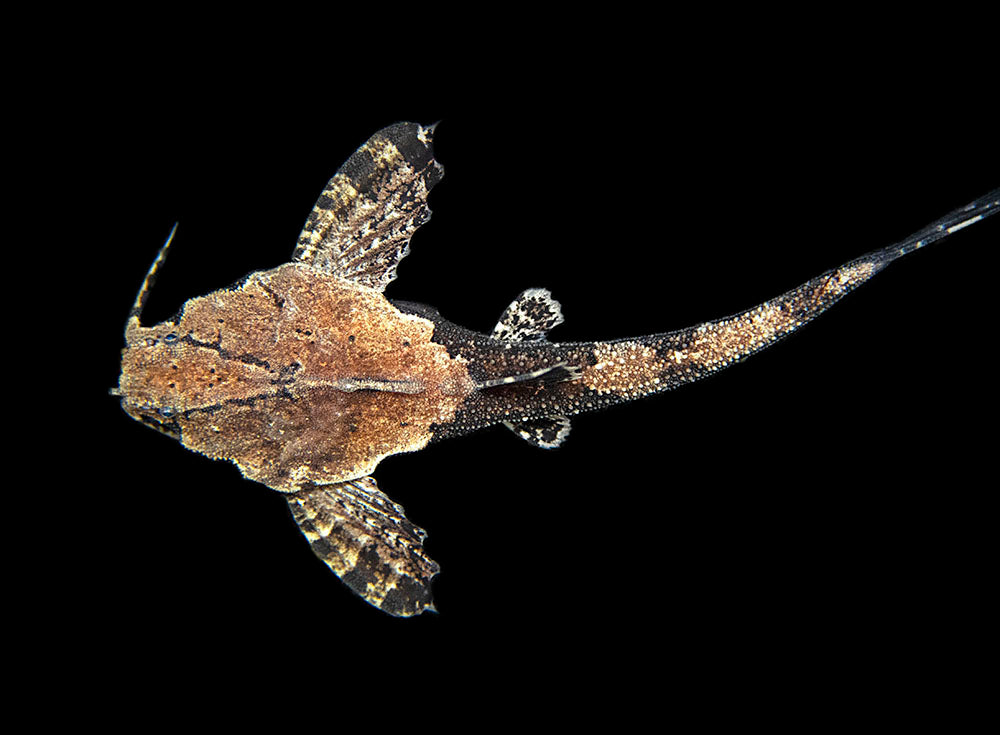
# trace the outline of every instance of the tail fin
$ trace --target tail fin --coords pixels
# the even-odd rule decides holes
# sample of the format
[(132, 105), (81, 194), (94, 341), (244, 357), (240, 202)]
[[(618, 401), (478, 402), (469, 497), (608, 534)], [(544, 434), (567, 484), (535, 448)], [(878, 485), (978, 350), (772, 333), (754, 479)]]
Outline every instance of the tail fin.
[(941, 218), (894, 245), (874, 251), (819, 276), (794, 289), (738, 314), (673, 332), (600, 342), (550, 343), (540, 337), (561, 318), (561, 311), (540, 288), (527, 292), (509, 308), (492, 338), (471, 339), (472, 350), (481, 350), (477, 364), (492, 364), (491, 355), (499, 345), (502, 365), (517, 357), (527, 366), (520, 375), (480, 376), (477, 388), (462, 407), (462, 418), (438, 429), (434, 436), (436, 441), (500, 421), (524, 439), (542, 447), (558, 446), (569, 430), (568, 417), (663, 392), (694, 382), (740, 361), (786, 337), (811, 321), (896, 259), (1000, 212), (1000, 188)]
[(868, 257), (880, 258), (887, 263), (950, 235), (1000, 211), (1000, 187), (977, 200), (952, 212), (927, 226), (900, 242), (872, 253)]
[(888, 247), (874, 251), (812, 279), (799, 287), (741, 313), (675, 332), (596, 344), (594, 354), (598, 364), (584, 371), (584, 383), (596, 391), (620, 396), (619, 400), (634, 398), (671, 389), (707, 376), (740, 361), (786, 337), (814, 319), (896, 259), (978, 222), (1000, 211), (1000, 188), (939, 219), (905, 239)]

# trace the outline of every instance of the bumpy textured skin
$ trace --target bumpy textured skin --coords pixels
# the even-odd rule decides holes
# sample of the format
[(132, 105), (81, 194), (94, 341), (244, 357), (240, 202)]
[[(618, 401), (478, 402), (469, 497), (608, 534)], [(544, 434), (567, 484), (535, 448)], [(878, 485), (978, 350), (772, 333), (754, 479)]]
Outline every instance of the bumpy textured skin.
[(292, 264), (252, 275), (237, 289), (219, 291), (187, 301), (178, 322), (133, 330), (122, 364), (121, 392), (128, 397), (127, 410), (176, 427), (185, 446), (213, 458), (232, 460), (245, 476), (283, 492), (297, 492), (304, 483), (330, 484), (367, 476), (385, 455), (421, 449), (431, 439), (431, 426), (449, 422), (472, 387), (463, 359), (451, 358), (444, 347), (432, 341), (433, 326), (427, 319), (402, 314), (376, 291), (300, 265)]
[(447, 346), (450, 355), (464, 361), (475, 384), (487, 384), (501, 376), (529, 374), (552, 365), (566, 365), (577, 371), (577, 378), (560, 382), (513, 382), (470, 393), (451, 422), (435, 429), (434, 440), (460, 435), (502, 421), (518, 434), (523, 423), (525, 438), (544, 447), (534, 436), (557, 438), (553, 421), (672, 389), (705, 377), (745, 358), (798, 330), (885, 266), (881, 261), (862, 259), (833, 270), (759, 306), (730, 317), (673, 332), (607, 342), (559, 343), (520, 340), (502, 341), (480, 335), (448, 322), (430, 310), (422, 312), (435, 323), (435, 340)]
[[(429, 582), (437, 567), (422, 555), (422, 534), (398, 534), (399, 523), (385, 525), (385, 515), (357, 515), (351, 510), (371, 508), (352, 501), (335, 516), (337, 498), (356, 490), (385, 455), (421, 449), (431, 438), (433, 425), (449, 423), (472, 386), (463, 360), (450, 357), (444, 347), (432, 341), (433, 325), (425, 319), (401, 314), (379, 292), (303, 266), (291, 264), (250, 276), (242, 286), (190, 300), (176, 323), (134, 328), (123, 358), (120, 387), (126, 410), (138, 420), (161, 427), (191, 449), (213, 458), (232, 460), (246, 477), (297, 497), (289, 501), (294, 510), (324, 507), (337, 521), (320, 540), (311, 539), (314, 551), (367, 600), (396, 614), (414, 614), (430, 603)], [(392, 543), (406, 539), (406, 564), (382, 557), (400, 551)]]
[(431, 439), (433, 426), (450, 422), (465, 396), (473, 389), (465, 364), (432, 340), (433, 324), (422, 317), (402, 314), (381, 295), (416, 228), (428, 219), (427, 194), (443, 173), (430, 152), (430, 129), (408, 123), (391, 126), (374, 135), (332, 178), (305, 226), (293, 263), (250, 275), (238, 286), (189, 300), (177, 320), (148, 328), (140, 325), (139, 314), (167, 246), (161, 251), (149, 272), (128, 322), (118, 393), (129, 415), (177, 439), (192, 450), (236, 464), (245, 476), (289, 495), (289, 505), (315, 553), (361, 597), (393, 615), (412, 615), (433, 608), (429, 584), (438, 567), (422, 551), (424, 532), (409, 522), (368, 476), (384, 456), (420, 449)]
[(390, 614), (408, 616), (433, 608), (429, 584), (439, 567), (423, 553), (424, 532), (405, 518), (402, 509), (381, 492), (370, 475), (382, 458), (500, 422), (537, 447), (556, 447), (569, 435), (569, 416), (672, 389), (726, 368), (796, 331), (896, 259), (995, 213), (1000, 207), (1000, 190), (943, 218), (896, 245), (863, 256), (745, 312), (678, 331), (608, 342), (551, 344), (546, 334), (563, 320), (560, 305), (543, 289), (527, 289), (508, 307), (491, 335), (478, 334), (447, 321), (430, 307), (404, 302), (389, 303), (382, 295), (416, 228), (428, 219), (427, 194), (444, 173), (431, 154), (431, 128), (401, 122), (376, 133), (329, 182), (303, 230), (292, 263), (248, 276), (241, 285), (189, 300), (177, 320), (151, 327), (140, 326), (141, 308), (170, 241), (164, 246), (146, 277), (128, 321), (119, 387), (115, 391), (129, 415), (208, 456), (233, 461), (245, 476), (287, 494), (292, 513), (316, 554), (362, 598)]

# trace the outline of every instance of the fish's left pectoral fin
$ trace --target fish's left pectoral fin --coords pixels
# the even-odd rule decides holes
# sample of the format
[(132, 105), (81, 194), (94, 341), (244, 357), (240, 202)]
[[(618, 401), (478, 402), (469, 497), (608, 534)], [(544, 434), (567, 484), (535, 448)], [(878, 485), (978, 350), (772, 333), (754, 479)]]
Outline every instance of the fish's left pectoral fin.
[(407, 519), (402, 508), (381, 491), (371, 476), (330, 485), (315, 485), (287, 497), (293, 517), (308, 540), (313, 551), (353, 591), (374, 606), (394, 616), (407, 617), (434, 610), (430, 586), (440, 567), (424, 553), (423, 544), (426, 533)]
[(537, 419), (533, 419), (517, 422), (504, 422), (505, 426), (528, 443), (541, 448), (550, 449), (560, 446), (570, 433), (570, 420), (564, 416), (551, 416)]
[(431, 212), (427, 203), (428, 193), (442, 177), (444, 169), (433, 157), (432, 141), (434, 126), (423, 126), (410, 122), (400, 122), (378, 131), (349, 158), (327, 184), (307, 220), (299, 237), (293, 260), (381, 291), (395, 278), (398, 262), (409, 253), (409, 241), (416, 230), (430, 219)]
[(533, 341), (545, 339), (549, 330), (562, 323), (564, 319), (559, 302), (554, 299), (547, 289), (532, 288), (524, 291), (507, 307), (494, 328), (491, 336), (497, 339), (508, 341)]

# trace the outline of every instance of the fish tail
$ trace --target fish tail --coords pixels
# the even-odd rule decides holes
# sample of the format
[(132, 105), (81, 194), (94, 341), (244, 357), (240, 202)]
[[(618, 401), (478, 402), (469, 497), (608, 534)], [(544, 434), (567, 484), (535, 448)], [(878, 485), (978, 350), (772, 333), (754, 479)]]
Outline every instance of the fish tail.
[(812, 279), (798, 287), (745, 311), (687, 329), (642, 337), (593, 344), (593, 363), (583, 369), (582, 383), (606, 403), (632, 399), (671, 389), (707, 376), (745, 359), (797, 331), (897, 259), (979, 222), (1000, 210), (1000, 188), (939, 219), (898, 243), (869, 253)]

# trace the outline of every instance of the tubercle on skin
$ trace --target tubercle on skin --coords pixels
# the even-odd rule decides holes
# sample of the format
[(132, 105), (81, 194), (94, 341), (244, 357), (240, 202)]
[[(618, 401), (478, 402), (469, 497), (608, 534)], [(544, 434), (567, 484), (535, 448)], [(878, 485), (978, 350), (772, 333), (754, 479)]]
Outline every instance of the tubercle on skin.
[[(121, 391), (126, 395), (144, 395), (143, 403), (160, 406), (171, 405), (183, 413), (177, 420), (185, 446), (205, 454), (235, 461), (249, 477), (292, 491), (302, 469), (292, 473), (279, 465), (312, 463), (325, 483), (368, 474), (388, 454), (418, 450), (429, 442), (432, 424), (448, 423), (472, 386), (464, 360), (452, 358), (432, 339), (434, 326), (426, 319), (401, 313), (374, 290), (319, 273), (305, 266), (288, 265), (250, 276), (242, 287), (189, 300), (178, 323), (134, 331), (135, 344), (125, 351)], [(306, 431), (315, 445), (308, 447), (294, 440), (280, 451), (268, 449), (268, 427), (253, 428), (258, 420), (250, 403), (265, 405), (286, 425), (284, 436)], [(250, 320), (256, 325), (253, 332), (230, 335), (225, 324), (245, 324)], [(166, 332), (181, 338), (149, 347), (146, 338)], [(298, 307), (292, 315), (284, 314), (284, 304), (294, 297)], [(214, 337), (213, 343), (193, 344), (187, 337)], [(244, 437), (248, 429), (263, 438), (258, 445)], [(293, 366), (294, 377), (284, 382), (279, 377)], [(283, 339), (274, 340), (280, 324)], [(314, 430), (323, 425), (322, 437)]]

